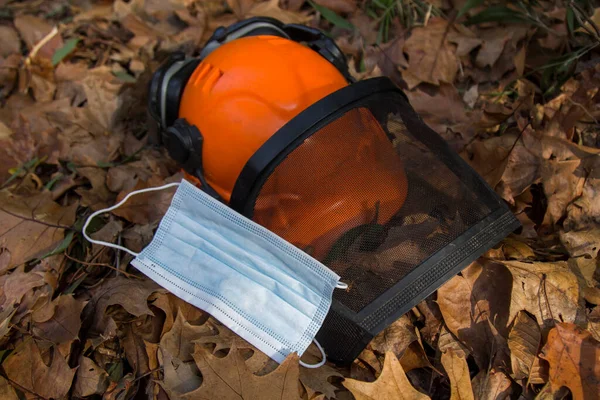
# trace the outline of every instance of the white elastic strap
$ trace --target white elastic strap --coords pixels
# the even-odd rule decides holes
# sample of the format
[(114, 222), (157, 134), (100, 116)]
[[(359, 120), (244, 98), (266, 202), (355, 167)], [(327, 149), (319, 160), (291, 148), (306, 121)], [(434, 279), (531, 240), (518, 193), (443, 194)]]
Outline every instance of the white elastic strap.
[(100, 214), (111, 211), (123, 205), (128, 199), (134, 195), (149, 192), (158, 191), (181, 185), (178, 182), (166, 184), (162, 186), (143, 189), (133, 191), (128, 194), (119, 202), (111, 207), (99, 210), (91, 214), (87, 219), (83, 227), (82, 232), (84, 237), (91, 243), (98, 244), (117, 249), (124, 251), (134, 256), (138, 256), (139, 253), (137, 253), (125, 247), (108, 242), (91, 239), (86, 232), (88, 226), (94, 217)]
[(336, 289), (341, 289), (345, 290), (348, 289), (348, 284), (340, 281), (336, 285)]
[(316, 364), (307, 364), (300, 360), (299, 363), (303, 367), (312, 369), (321, 367), (322, 366), (326, 363), (326, 356), (324, 350), (317, 340), (315, 338), (313, 341), (317, 347), (320, 351), (322, 356), (322, 360)]

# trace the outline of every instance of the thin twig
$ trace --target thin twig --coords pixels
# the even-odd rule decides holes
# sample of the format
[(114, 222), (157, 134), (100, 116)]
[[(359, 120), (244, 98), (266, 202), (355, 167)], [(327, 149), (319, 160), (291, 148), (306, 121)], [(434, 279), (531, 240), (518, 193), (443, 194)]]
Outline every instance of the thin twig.
[(70, 226), (56, 224), (53, 224), (38, 220), (34, 218), (30, 218), (13, 213), (1, 207), (0, 206), (0, 211), (4, 212), (14, 217), (28, 221), (34, 222), (37, 223), (50, 227), (61, 229), (71, 230), (73, 228)]
[(101, 263), (87, 262), (74, 258), (66, 253), (63, 255), (69, 259), (85, 266), (90, 266), (94, 267), (99, 266), (106, 267), (108, 268), (124, 274), (126, 276), (130, 278), (141, 279), (140, 277), (118, 269), (111, 265), (106, 263)]

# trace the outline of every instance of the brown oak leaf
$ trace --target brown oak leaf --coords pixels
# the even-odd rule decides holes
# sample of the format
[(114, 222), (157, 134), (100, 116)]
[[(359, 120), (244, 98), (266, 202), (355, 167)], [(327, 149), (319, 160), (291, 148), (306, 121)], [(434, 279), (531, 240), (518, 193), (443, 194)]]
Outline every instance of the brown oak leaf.
[(48, 399), (50, 398), (61, 399), (68, 393), (76, 370), (70, 368), (60, 352), (57, 348), (53, 349), (49, 365), (45, 365), (37, 345), (33, 339), (28, 339), (13, 351), (3, 364), (3, 367), (6, 372), (9, 379), (37, 395)]
[(409, 381), (400, 363), (395, 355), (391, 352), (387, 352), (385, 356), (384, 366), (380, 375), (375, 382), (365, 382), (352, 379), (347, 379), (343, 381), (343, 385), (351, 392), (357, 400), (395, 400), (399, 399), (408, 400), (423, 400), (431, 398), (420, 392), (413, 387)]
[(600, 388), (600, 342), (591, 337), (589, 332), (585, 331), (570, 323), (559, 323), (549, 332), (547, 342), (543, 349), (543, 357), (550, 363), (550, 371), (549, 376), (551, 389), (556, 392), (562, 385), (569, 388), (575, 400), (581, 400), (597, 398)]
[(247, 367), (243, 358), (234, 343), (226, 357), (222, 358), (216, 357), (208, 350), (197, 344), (194, 359), (203, 377), (202, 385), (194, 391), (183, 395), (183, 399), (220, 399), (227, 400), (231, 399), (260, 400), (290, 400), (299, 398), (298, 380), (299, 376), (299, 366), (297, 354), (289, 355), (275, 371), (263, 376), (254, 375)]

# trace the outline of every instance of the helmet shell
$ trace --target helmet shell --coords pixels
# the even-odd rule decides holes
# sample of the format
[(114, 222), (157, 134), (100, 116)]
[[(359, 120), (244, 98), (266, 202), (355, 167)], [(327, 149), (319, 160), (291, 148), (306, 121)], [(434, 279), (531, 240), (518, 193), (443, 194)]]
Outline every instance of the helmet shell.
[(203, 170), (206, 180), (224, 200), (228, 202), (237, 179), (247, 161), (275, 132), (306, 108), (329, 94), (347, 85), (346, 79), (336, 68), (319, 54), (305, 46), (281, 37), (263, 35), (240, 38), (224, 44), (209, 54), (197, 67), (186, 84), (180, 103), (179, 117), (198, 127), (204, 139), (203, 150)]

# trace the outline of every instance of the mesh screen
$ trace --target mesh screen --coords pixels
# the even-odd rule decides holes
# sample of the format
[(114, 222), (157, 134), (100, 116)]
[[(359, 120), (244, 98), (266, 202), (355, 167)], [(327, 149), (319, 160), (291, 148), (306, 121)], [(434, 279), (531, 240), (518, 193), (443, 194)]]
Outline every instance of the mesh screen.
[(307, 252), (336, 272), (350, 286), (347, 291), (335, 291), (334, 297), (355, 313), (371, 303), (425, 260), (443, 248), (491, 212), (490, 208), (478, 196), (480, 183), (474, 175), (458, 176), (443, 161), (443, 156), (420, 138), (418, 133), (408, 131), (394, 103), (370, 98), (344, 112), (309, 136), (278, 165), (262, 186), (254, 203), (253, 220)]

